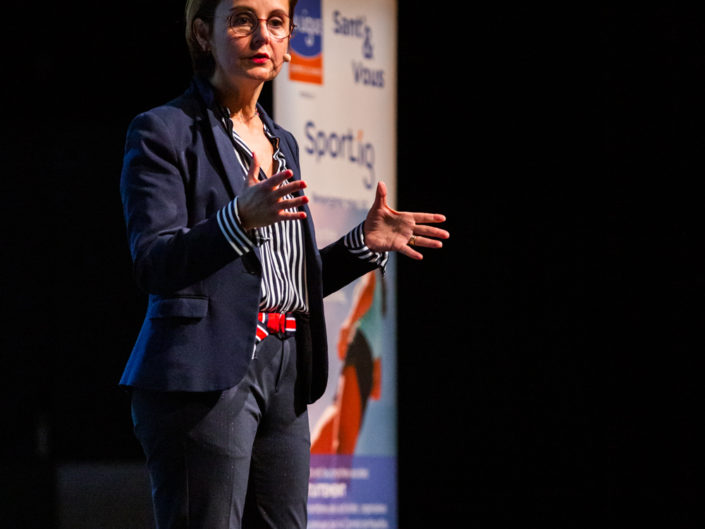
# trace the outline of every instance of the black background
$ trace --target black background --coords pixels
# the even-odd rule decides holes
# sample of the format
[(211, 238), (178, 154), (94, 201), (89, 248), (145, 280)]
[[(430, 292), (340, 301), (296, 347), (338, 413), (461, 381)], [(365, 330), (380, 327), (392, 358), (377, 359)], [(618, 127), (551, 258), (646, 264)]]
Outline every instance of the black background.
[[(652, 9), (570, 12), (558, 9), (450, 7), (405, 0), (399, 4), (399, 207), (444, 212), (452, 236), (442, 251), (427, 252), (423, 263), (399, 260), (399, 345), (400, 527), (626, 527), (646, 521), (665, 527), (702, 527), (702, 410), (704, 262), (702, 214), (705, 125), (705, 14), (702, 10)], [(131, 431), (127, 400), (116, 385), (143, 316), (144, 297), (134, 286), (124, 234), (118, 184), (125, 130), (134, 114), (173, 98), (187, 86), (191, 73), (182, 33), (181, 2), (31, 4), (20, 14), (6, 11), (2, 142), (3, 258), (2, 290), (5, 312), (2, 349), (6, 490), (1, 491), (7, 520), (17, 516), (19, 527), (49, 527), (55, 509), (51, 470), (62, 461), (135, 461), (143, 457)], [(37, 452), (36, 430), (48, 432), (47, 450)]]

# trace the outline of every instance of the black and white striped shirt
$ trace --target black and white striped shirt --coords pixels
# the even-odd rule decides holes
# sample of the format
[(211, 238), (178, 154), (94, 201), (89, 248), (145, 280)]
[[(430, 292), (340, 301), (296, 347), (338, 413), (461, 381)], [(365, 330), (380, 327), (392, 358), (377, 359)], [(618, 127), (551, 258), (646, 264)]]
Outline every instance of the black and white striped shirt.
[[(239, 220), (236, 198), (217, 213), (217, 219), (221, 230), (229, 243), (238, 254), (242, 255), (259, 246), (263, 272), (261, 285), (260, 310), (272, 312), (308, 312), (308, 293), (306, 285), (306, 276), (304, 246), (303, 221), (282, 221), (265, 227), (244, 231)], [(365, 245), (362, 222), (344, 237), (344, 244), (351, 253), (364, 260), (377, 263), (381, 267), (385, 267), (388, 257), (387, 253), (373, 252)], [(246, 179), (253, 153), (233, 128), (226, 108), (223, 112), (223, 124), (231, 135), (237, 159)], [(286, 159), (279, 148), (279, 140), (264, 124), (264, 131), (274, 147), (274, 174), (287, 169)], [(260, 180), (267, 177), (261, 170)]]

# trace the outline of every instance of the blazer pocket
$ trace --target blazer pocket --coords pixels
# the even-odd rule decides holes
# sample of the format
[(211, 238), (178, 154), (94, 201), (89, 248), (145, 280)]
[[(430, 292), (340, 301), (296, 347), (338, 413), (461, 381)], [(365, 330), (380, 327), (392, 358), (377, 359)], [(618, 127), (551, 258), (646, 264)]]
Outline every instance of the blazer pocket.
[(200, 319), (206, 316), (208, 307), (208, 297), (175, 297), (173, 298), (162, 298), (150, 304), (148, 311), (148, 317), (153, 319), (156, 318), (170, 318), (174, 317), (181, 318), (185, 318)]

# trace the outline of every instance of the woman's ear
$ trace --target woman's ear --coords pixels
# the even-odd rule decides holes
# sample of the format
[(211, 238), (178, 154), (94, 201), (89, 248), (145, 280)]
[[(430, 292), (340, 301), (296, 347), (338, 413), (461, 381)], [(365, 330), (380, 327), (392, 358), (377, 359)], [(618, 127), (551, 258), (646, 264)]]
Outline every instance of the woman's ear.
[(211, 47), (210, 42), (210, 27), (205, 21), (200, 18), (195, 18), (192, 25), (192, 32), (193, 36), (198, 43), (201, 48), (203, 52), (209, 52)]

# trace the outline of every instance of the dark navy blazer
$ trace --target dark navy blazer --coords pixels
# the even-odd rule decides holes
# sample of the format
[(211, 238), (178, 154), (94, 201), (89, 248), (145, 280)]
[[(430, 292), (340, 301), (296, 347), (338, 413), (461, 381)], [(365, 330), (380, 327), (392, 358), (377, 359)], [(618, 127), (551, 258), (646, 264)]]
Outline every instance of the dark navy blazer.
[[(224, 238), (215, 215), (246, 186), (245, 175), (237, 161), (232, 142), (219, 116), (212, 90), (207, 81), (196, 78), (186, 93), (169, 103), (139, 115), (129, 125), (120, 187), (136, 281), (149, 295), (146, 317), (120, 382), (121, 385), (164, 391), (208, 391), (225, 389), (236, 385), (246, 372), (253, 351), (260, 293), (261, 265), (258, 248), (240, 257)], [(309, 402), (316, 400), (325, 390), (328, 370), (327, 345), (322, 298), (376, 267), (351, 254), (339, 240), (318, 252), (310, 212), (304, 207), (309, 216), (304, 223), (309, 314), (298, 317), (296, 337), (301, 383)], [(272, 133), (280, 139), (280, 147), (296, 179), (300, 178), (298, 147), (292, 135), (277, 125), (260, 106), (260, 116)]]

